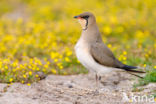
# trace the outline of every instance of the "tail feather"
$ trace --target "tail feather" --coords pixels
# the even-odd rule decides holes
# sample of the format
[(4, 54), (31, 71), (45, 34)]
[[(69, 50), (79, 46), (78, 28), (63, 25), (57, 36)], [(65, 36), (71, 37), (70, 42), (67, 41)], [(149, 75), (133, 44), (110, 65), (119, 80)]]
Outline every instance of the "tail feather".
[(120, 68), (123, 69), (129, 72), (142, 73), (146, 73), (144, 71), (140, 71), (134, 70), (132, 69), (137, 69), (138, 67), (125, 65), (122, 67)]
[(133, 73), (127, 72), (130, 74), (140, 78), (143, 79), (144, 77), (138, 75)]

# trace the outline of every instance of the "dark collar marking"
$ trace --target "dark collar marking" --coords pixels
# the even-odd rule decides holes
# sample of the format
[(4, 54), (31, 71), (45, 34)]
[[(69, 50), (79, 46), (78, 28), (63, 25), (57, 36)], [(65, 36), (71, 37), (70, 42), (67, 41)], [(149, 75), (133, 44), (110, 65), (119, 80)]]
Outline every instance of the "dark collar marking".
[(86, 25), (85, 29), (82, 30), (87, 30), (88, 26), (88, 19), (84, 19), (86, 20)]

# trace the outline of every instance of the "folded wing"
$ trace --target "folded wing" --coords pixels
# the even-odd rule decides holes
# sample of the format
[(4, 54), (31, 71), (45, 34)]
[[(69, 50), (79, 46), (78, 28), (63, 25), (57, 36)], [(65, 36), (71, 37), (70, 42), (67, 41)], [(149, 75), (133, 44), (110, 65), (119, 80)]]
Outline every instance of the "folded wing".
[(100, 64), (105, 66), (117, 68), (124, 69), (125, 71), (139, 73), (146, 73), (143, 71), (134, 70), (132, 69), (137, 69), (137, 67), (133, 66), (126, 65), (122, 63), (117, 59), (115, 57), (111, 51), (105, 44), (101, 43), (97, 43), (99, 42), (96, 43), (91, 45), (91, 47), (90, 51), (92, 56), (96, 62)]
[(100, 64), (103, 64), (101, 65), (112, 67), (119, 68), (124, 66), (124, 64), (123, 64), (115, 58), (115, 57), (111, 51), (105, 44), (101, 43), (97, 43), (99, 42), (96, 43), (91, 45), (91, 47), (90, 51), (92, 56), (95, 60), (97, 62)]

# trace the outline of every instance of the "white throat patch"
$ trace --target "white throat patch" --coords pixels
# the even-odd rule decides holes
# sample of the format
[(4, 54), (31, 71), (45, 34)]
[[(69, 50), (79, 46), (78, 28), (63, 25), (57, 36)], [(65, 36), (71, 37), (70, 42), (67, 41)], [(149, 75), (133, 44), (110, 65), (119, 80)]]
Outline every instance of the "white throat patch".
[(78, 21), (80, 24), (82, 28), (82, 29), (86, 29), (87, 27), (86, 28), (87, 20), (83, 19), (78, 19)]

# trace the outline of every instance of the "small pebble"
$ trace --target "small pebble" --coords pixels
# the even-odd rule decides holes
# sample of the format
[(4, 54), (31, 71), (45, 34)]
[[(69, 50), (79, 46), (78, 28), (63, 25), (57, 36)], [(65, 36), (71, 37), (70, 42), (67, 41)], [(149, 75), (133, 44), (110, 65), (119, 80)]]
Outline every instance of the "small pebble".
[(68, 88), (73, 88), (73, 86), (72, 85), (68, 85)]

